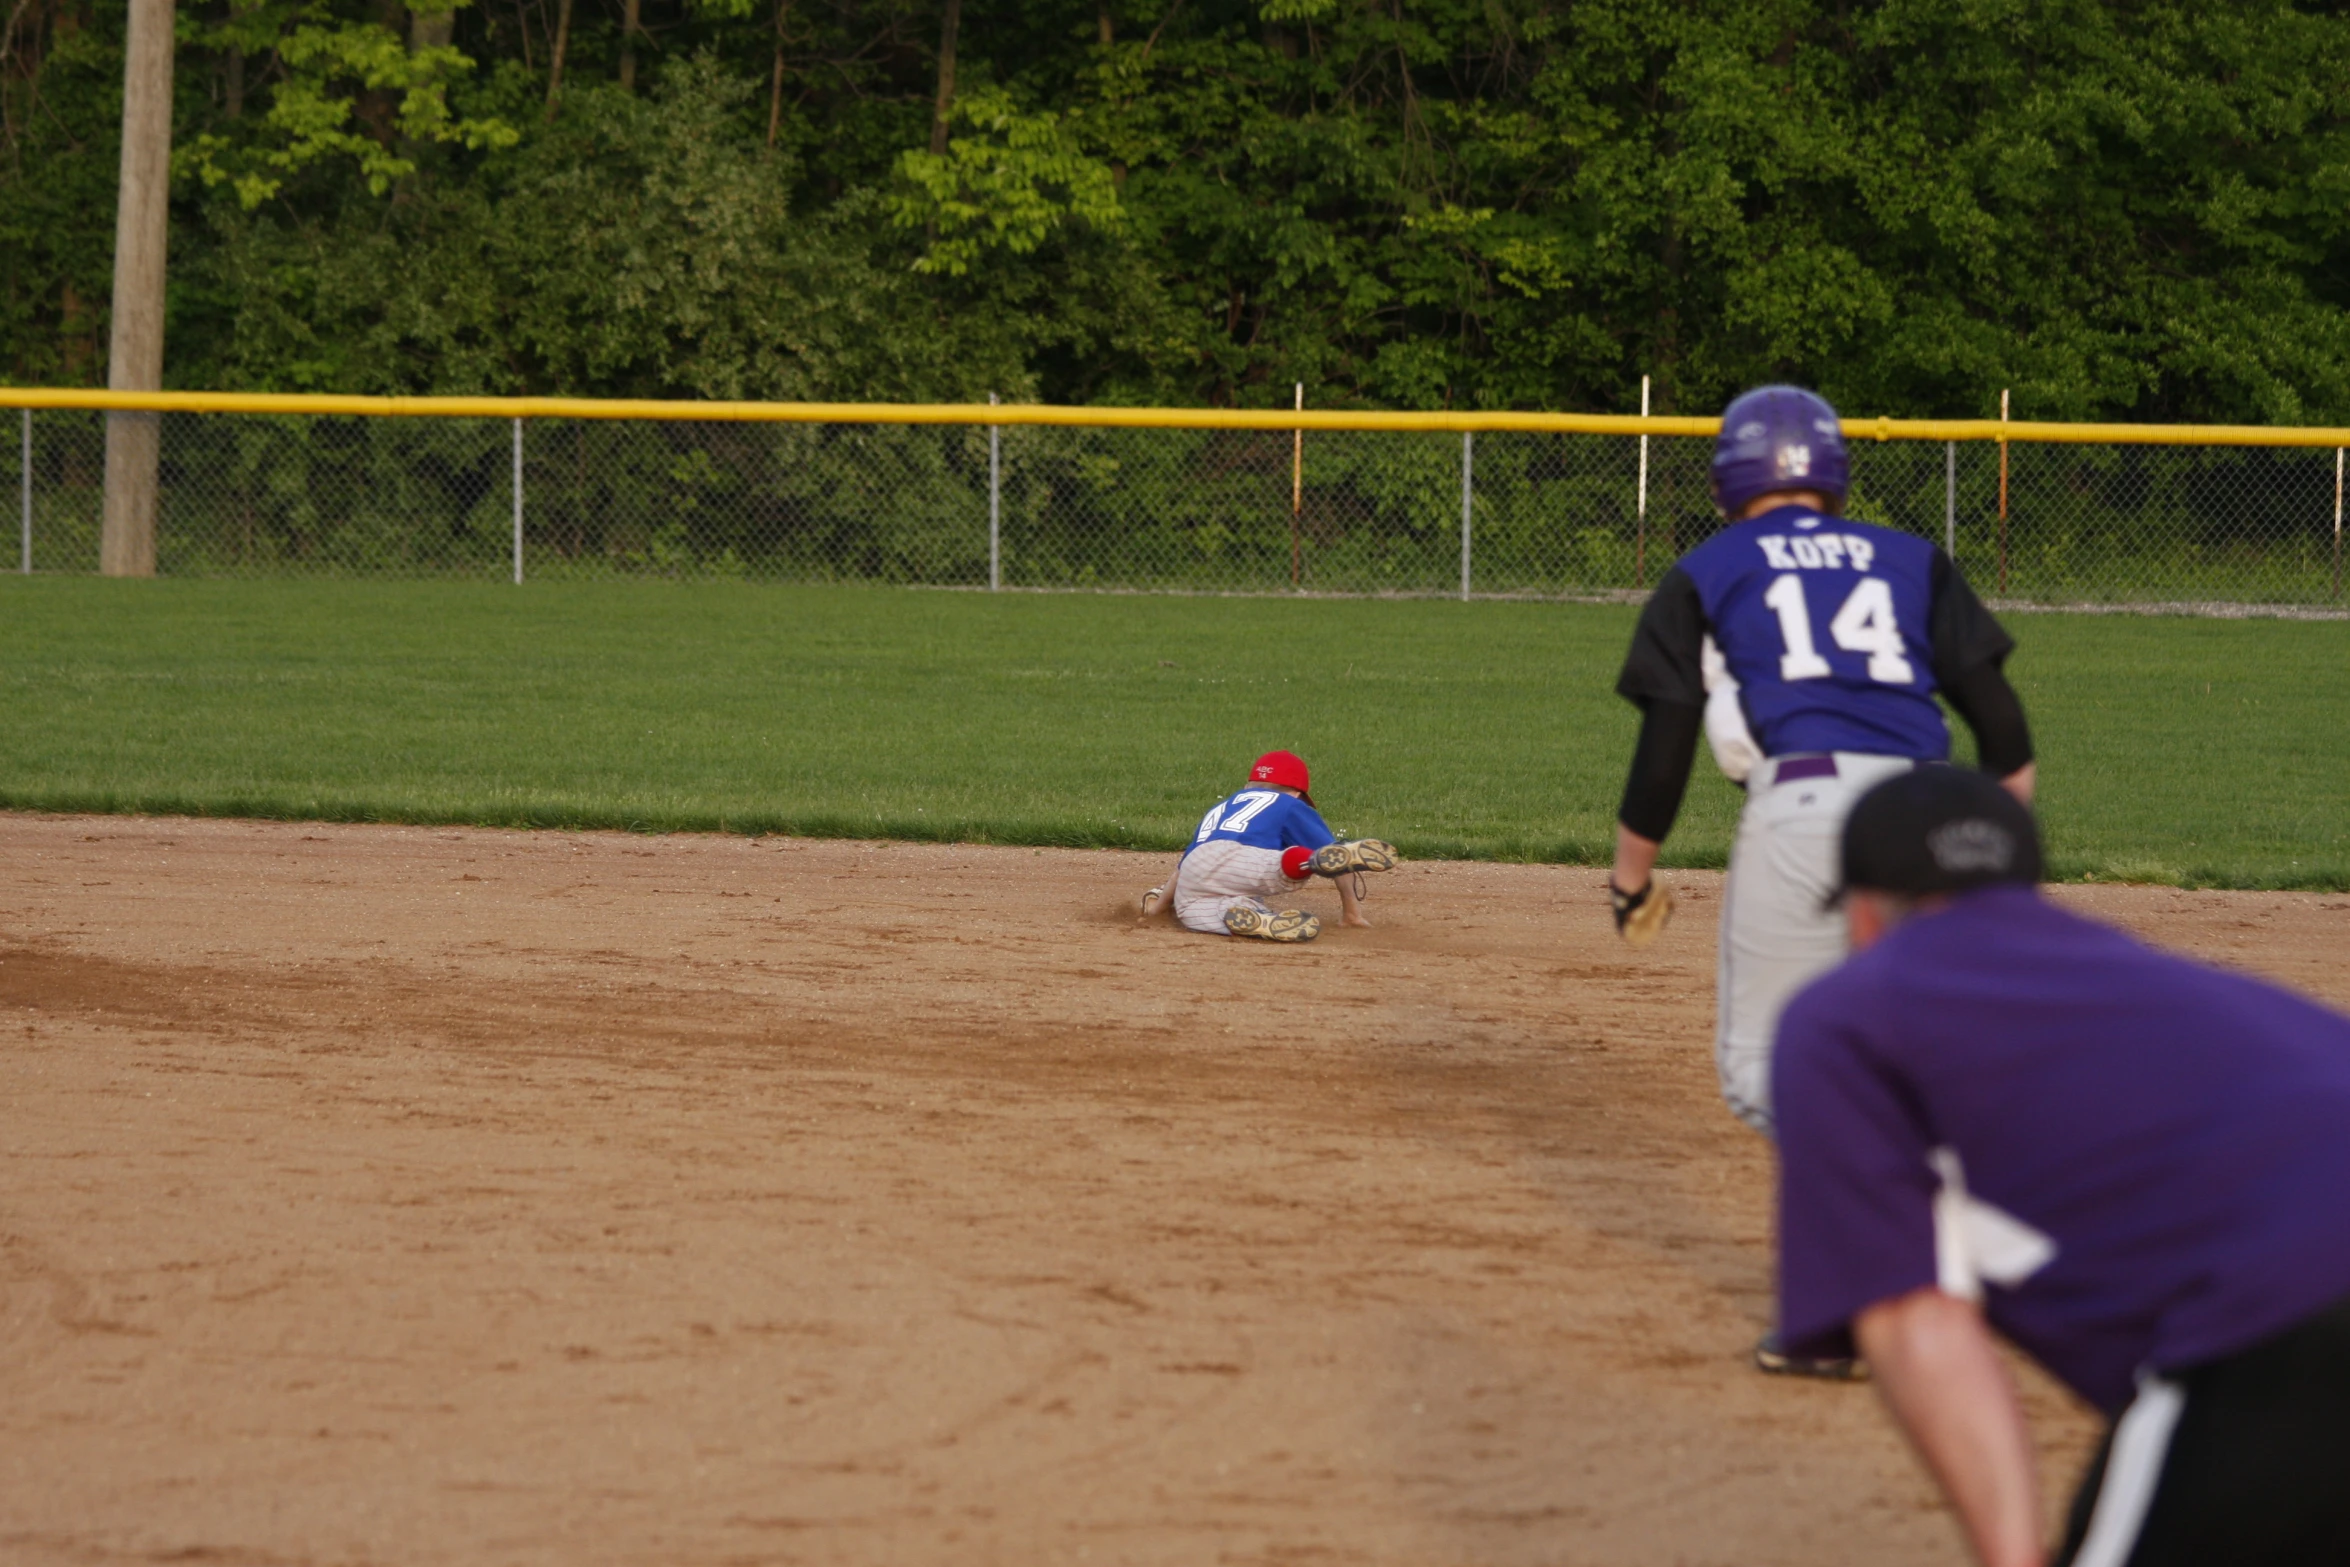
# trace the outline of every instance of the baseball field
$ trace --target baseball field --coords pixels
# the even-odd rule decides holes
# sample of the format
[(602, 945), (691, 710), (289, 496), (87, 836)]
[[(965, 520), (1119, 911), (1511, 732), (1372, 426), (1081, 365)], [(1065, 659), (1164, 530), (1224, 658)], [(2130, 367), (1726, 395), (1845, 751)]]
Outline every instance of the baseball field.
[[(1760, 1378), (1744, 1356), (1770, 1317), (1770, 1157), (1716, 1100), (1709, 1048), (1716, 873), (1683, 870), (1683, 916), (1644, 954), (1616, 942), (1588, 858), (1605, 841), (1631, 725), (1609, 688), (1631, 614), (1618, 606), (963, 595), (850, 589), (35, 581), (0, 586), (0, 1558), (31, 1563), (1364, 1562), (1873, 1567), (1963, 1560), (1951, 1519), (1864, 1388)], [(2048, 813), (2070, 904), (2348, 1005), (2342, 624), (2018, 615), (2015, 674), (2040, 734)], [(1131, 917), (1175, 839), (1257, 749), (1302, 751), (1335, 825), (1393, 837), (1413, 858), (1373, 887), (1373, 925), (1295, 949), (1221, 942)], [(2029, 1372), (2025, 1391), (2057, 1506), (2093, 1436), (2087, 1412)], [(1684, 863), (1719, 863), (1735, 796), (1706, 776), (1673, 846)]]

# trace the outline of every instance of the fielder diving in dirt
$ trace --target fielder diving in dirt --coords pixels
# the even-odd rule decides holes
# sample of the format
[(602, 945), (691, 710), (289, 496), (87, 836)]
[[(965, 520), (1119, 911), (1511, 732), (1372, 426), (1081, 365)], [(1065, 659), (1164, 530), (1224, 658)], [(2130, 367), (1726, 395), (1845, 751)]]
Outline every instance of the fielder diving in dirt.
[(1390, 870), (1398, 859), (1392, 847), (1377, 840), (1338, 841), (1309, 799), (1309, 772), (1303, 760), (1286, 750), (1266, 753), (1252, 765), (1249, 784), (1207, 811), (1168, 882), (1145, 893), (1140, 904), (1146, 917), (1170, 907), (1178, 921), (1192, 930), (1286, 942), (1312, 941), (1320, 932), (1320, 918), (1281, 904), (1316, 875), (1337, 881), (1345, 925), (1368, 926), (1361, 909), (1361, 872)]

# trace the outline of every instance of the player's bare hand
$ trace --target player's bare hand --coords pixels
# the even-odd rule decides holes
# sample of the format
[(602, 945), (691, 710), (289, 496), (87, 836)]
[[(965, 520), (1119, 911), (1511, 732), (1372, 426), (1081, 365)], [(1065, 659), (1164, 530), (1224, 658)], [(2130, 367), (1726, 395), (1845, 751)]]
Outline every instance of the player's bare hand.
[(1629, 945), (1640, 949), (1653, 942), (1669, 922), (1673, 901), (1669, 887), (1652, 875), (1645, 885), (1635, 892), (1626, 892), (1610, 881), (1609, 888), (1611, 911), (1618, 932)]

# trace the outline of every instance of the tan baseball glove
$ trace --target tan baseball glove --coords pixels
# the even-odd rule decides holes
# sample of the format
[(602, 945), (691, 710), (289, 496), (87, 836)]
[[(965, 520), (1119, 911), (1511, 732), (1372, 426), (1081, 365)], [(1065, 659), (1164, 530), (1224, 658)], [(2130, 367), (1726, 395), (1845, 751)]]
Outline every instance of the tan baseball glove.
[(1625, 941), (1634, 948), (1643, 948), (1653, 943), (1669, 922), (1674, 900), (1668, 886), (1653, 874), (1646, 886), (1636, 893), (1627, 893), (1609, 884), (1610, 903), (1616, 928)]

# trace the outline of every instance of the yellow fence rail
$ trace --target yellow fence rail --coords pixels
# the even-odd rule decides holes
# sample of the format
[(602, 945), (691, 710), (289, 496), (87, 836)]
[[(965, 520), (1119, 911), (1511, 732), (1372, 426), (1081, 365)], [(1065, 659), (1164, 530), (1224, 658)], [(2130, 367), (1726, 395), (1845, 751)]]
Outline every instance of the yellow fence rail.
[[(20, 409), (423, 418), (555, 419), (810, 424), (933, 425), (1131, 429), (1589, 434), (1627, 436), (1713, 436), (1720, 426), (1718, 418), (1497, 411), (1425, 412), (965, 404), (798, 403), (521, 397), (421, 397), (0, 387), (0, 408)], [(2313, 448), (2350, 448), (2350, 427), (2113, 424), (2040, 421), (1898, 419), (1881, 417), (1841, 421), (1850, 440)]]
[[(368, 396), (0, 387), (0, 417), (20, 428), (0, 437), (0, 498), (15, 492), (17, 573), (147, 568), (173, 575), (733, 576), (998, 588), (1568, 596), (1636, 594), (1720, 526), (1708, 472), (1719, 419), (1615, 414)], [(1847, 514), (1935, 539), (1983, 589), (2006, 601), (2298, 607), (2342, 614), (2348, 429), (1884, 418), (1844, 420), (1852, 459)], [(108, 488), (113, 445), (154, 451), (147, 492)]]

